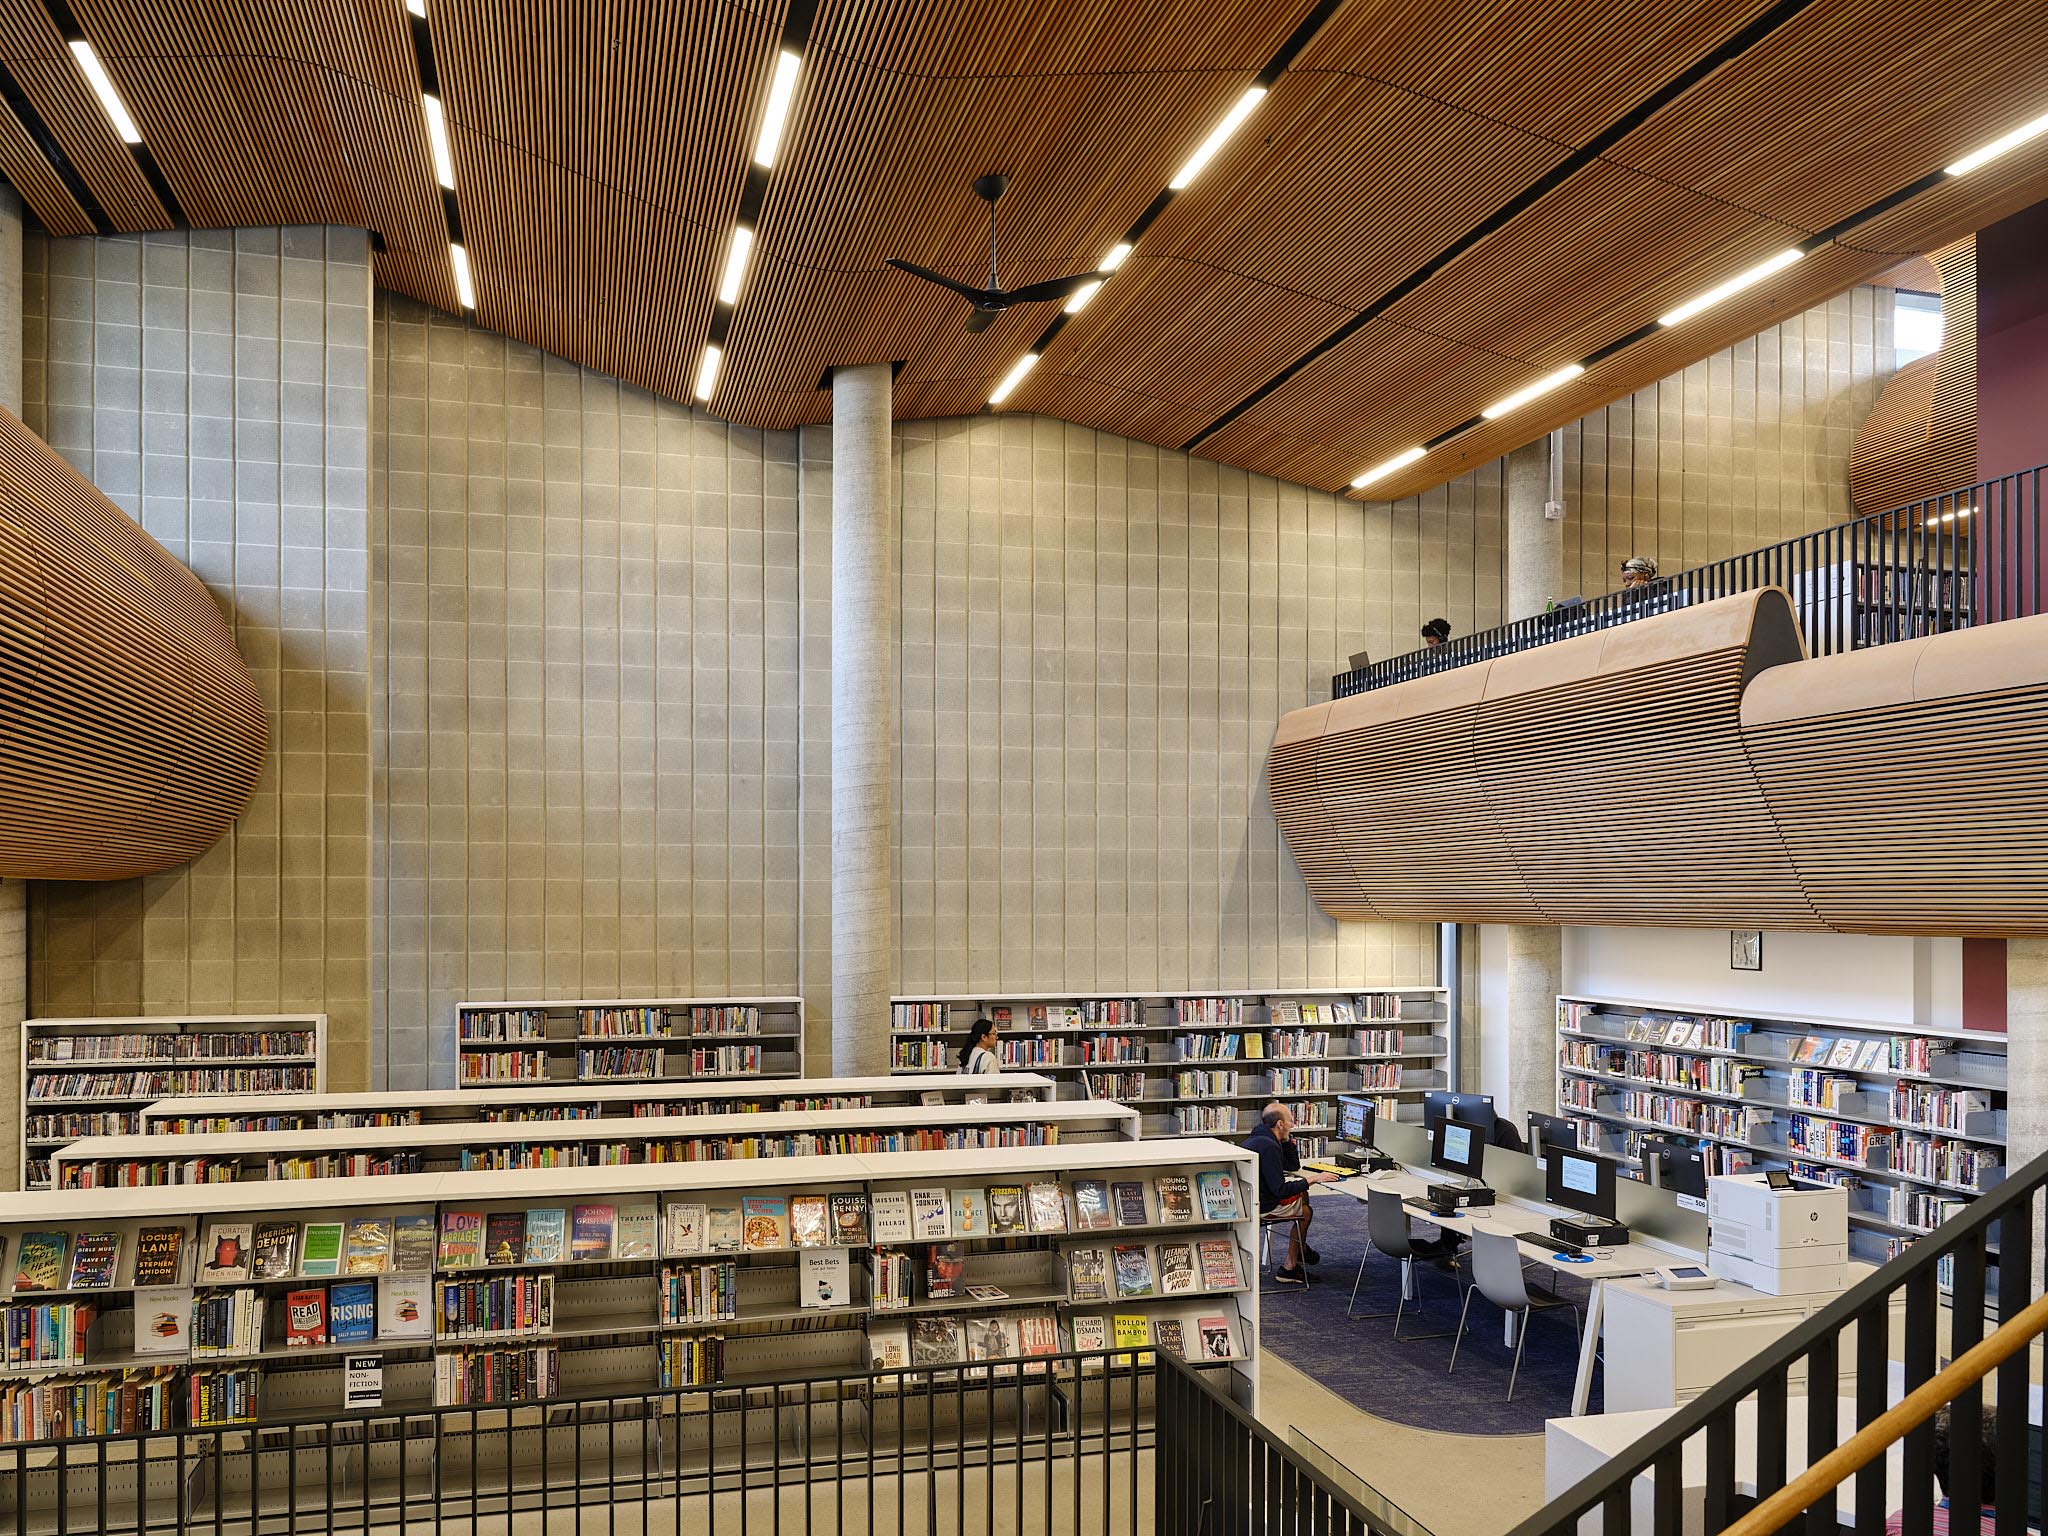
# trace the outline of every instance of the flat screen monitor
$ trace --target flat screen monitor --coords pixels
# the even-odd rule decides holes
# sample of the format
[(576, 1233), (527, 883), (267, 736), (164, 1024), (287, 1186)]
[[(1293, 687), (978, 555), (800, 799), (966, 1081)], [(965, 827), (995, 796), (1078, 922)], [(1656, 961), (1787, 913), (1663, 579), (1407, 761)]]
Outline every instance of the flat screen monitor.
[(1424, 1127), (1433, 1129), (1437, 1122), (1447, 1118), (1455, 1118), (1471, 1126), (1477, 1126), (1490, 1135), (1494, 1118), (1494, 1101), (1491, 1095), (1432, 1090), (1424, 1094)]
[(1548, 1155), (1546, 1170), (1546, 1199), (1552, 1204), (1587, 1215), (1611, 1221), (1615, 1218), (1616, 1200), (1615, 1180), (1616, 1166), (1612, 1160), (1589, 1153), (1565, 1150), (1553, 1146)]
[(1701, 1199), (1705, 1199), (1707, 1177), (1704, 1152), (1699, 1148), (1660, 1138), (1644, 1137), (1641, 1144), (1640, 1153), (1644, 1178), (1647, 1182), (1676, 1194)]
[(1529, 1144), (1531, 1155), (1540, 1158), (1546, 1157), (1550, 1147), (1575, 1150), (1579, 1147), (1576, 1123), (1568, 1118), (1531, 1111), (1528, 1116)]
[(1377, 1109), (1376, 1100), (1343, 1094), (1337, 1101), (1336, 1135), (1338, 1140), (1365, 1148), (1373, 1148)]
[(1431, 1129), (1430, 1166), (1477, 1181), (1482, 1178), (1483, 1159), (1487, 1143), (1487, 1131), (1452, 1115), (1437, 1121)]

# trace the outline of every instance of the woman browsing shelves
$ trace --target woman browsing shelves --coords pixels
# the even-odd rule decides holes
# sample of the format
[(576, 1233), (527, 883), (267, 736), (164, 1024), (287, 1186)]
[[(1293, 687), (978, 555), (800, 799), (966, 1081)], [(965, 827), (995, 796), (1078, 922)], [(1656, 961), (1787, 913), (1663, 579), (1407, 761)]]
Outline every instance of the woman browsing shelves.
[(1002, 1065), (996, 1049), (996, 1023), (984, 1015), (977, 1019), (970, 1027), (966, 1038), (962, 1070), (969, 1074), (992, 1074), (1001, 1072)]

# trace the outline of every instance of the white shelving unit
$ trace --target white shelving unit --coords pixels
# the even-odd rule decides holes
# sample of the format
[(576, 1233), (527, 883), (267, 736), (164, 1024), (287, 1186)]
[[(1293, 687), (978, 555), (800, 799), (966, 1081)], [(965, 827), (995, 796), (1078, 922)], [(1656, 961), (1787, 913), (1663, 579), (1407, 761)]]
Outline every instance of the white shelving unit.
[(978, 1151), (1009, 1144), (1083, 1145), (1140, 1138), (1137, 1111), (1111, 1103), (894, 1104), (894, 1106), (709, 1115), (691, 1114), (550, 1122), (475, 1121), (417, 1125), (84, 1138), (54, 1152), (52, 1184), (62, 1190), (278, 1179), (361, 1177), (483, 1169), (625, 1166), (660, 1160), (679, 1162), (908, 1150)]
[(456, 1013), (458, 1084), (464, 1088), (550, 1087), (566, 1082), (655, 1082), (797, 1077), (803, 1071), (803, 1006), (801, 997), (719, 997), (671, 999), (597, 999), (472, 1002), (459, 1004)]
[[(50, 1151), (82, 1134), (130, 1134), (140, 1129), (139, 1112), (145, 1104), (189, 1095), (247, 1089), (269, 1099), (320, 1093), (326, 1086), (327, 1017), (323, 1014), (31, 1018), (23, 1023), (21, 1046), (20, 1162), (25, 1188), (46, 1187)], [(270, 1054), (256, 1054), (267, 1039)]]
[(226, 1095), (162, 1101), (145, 1106), (139, 1116), (141, 1134), (345, 1128), (397, 1124), (467, 1124), (486, 1121), (528, 1122), (757, 1111), (773, 1112), (879, 1106), (1053, 1099), (1057, 1085), (1050, 1076), (1006, 1072), (999, 1081), (984, 1075), (952, 1073), (911, 1080), (893, 1076), (698, 1083), (564, 1084), (543, 1095), (528, 1087), (338, 1093), (317, 1095), (283, 1104), (261, 1095)]
[[(1085, 1145), (788, 1157), (769, 1160), (448, 1173), (17, 1194), (0, 1199), (0, 1290), (8, 1309), (90, 1302), (99, 1311), (80, 1357), (0, 1366), (0, 1396), (131, 1368), (159, 1368), (169, 1422), (188, 1422), (191, 1372), (218, 1369), (246, 1372), (253, 1423), (342, 1407), (342, 1354), (381, 1356), (385, 1409), (419, 1407), (451, 1398), (447, 1359), (477, 1348), (551, 1351), (546, 1397), (641, 1393), (674, 1384), (669, 1342), (701, 1339), (720, 1363), (719, 1384), (755, 1388), (865, 1366), (900, 1325), (924, 1341), (934, 1318), (956, 1339), (1030, 1339), (1029, 1331), (986, 1332), (987, 1319), (1045, 1318), (1039, 1344), (1068, 1348), (1074, 1317), (1108, 1313), (1144, 1321), (1150, 1345), (1159, 1319), (1183, 1315), (1191, 1359), (1202, 1319), (1221, 1316), (1228, 1346), (1205, 1359), (1249, 1408), (1257, 1408), (1256, 1162), (1239, 1147), (1201, 1138), (1166, 1144), (1125, 1139)], [(1071, 1249), (1094, 1245), (1143, 1248), (1164, 1277), (1160, 1245), (1208, 1241), (1232, 1259), (1226, 1273), (1169, 1294), (1077, 1301), (1068, 1294)], [(547, 1276), (547, 1314), (520, 1332), (479, 1333), (496, 1317), (474, 1314), (469, 1334), (449, 1330), (449, 1286)], [(342, 1285), (367, 1285), (376, 1295), (368, 1339), (287, 1342), (288, 1329), (316, 1312), (285, 1298), (317, 1288), (330, 1318)], [(870, 1229), (878, 1195), (923, 1191), (972, 1230), (926, 1231), (878, 1245)], [(254, 1323), (225, 1357), (201, 1357), (177, 1334), (195, 1301), (233, 1294)], [(727, 1262), (735, 1308), (723, 1317), (670, 1311), (666, 1271)], [(1083, 1230), (1078, 1187), (1135, 1182), (1139, 1206), (1109, 1229)], [(918, 1284), (898, 1307), (869, 1288), (877, 1250), (911, 1257)], [(137, 1289), (143, 1229), (179, 1237), (166, 1284)], [(342, 1226), (341, 1274), (306, 1273), (308, 1224)], [(805, 1306), (816, 1279), (802, 1255), (812, 1247), (840, 1249), (841, 1297)], [(801, 1201), (857, 1196), (862, 1220), (843, 1227), (839, 1209), (803, 1244)], [(986, 1214), (1004, 1192), (1032, 1216), (1027, 1229), (1008, 1232), (962, 1214), (967, 1201)], [(1219, 1209), (1166, 1201), (1162, 1178), (1200, 1189), (1205, 1175), (1222, 1175)], [(484, 1256), (504, 1242), (508, 1259), (459, 1265), (449, 1243), (460, 1228), (476, 1232)], [(103, 1285), (89, 1285), (68, 1267), (83, 1238), (104, 1254)], [(684, 1228), (715, 1245), (722, 1231), (735, 1234), (727, 1252), (676, 1242)], [(1035, 1186), (1050, 1186), (1059, 1221), (1047, 1225)], [(425, 1220), (416, 1246), (389, 1223)], [(950, 1271), (956, 1294), (932, 1296), (932, 1278)], [(553, 1232), (560, 1258), (524, 1247)], [(1059, 1372), (1030, 1383), (1047, 1394), (1063, 1390)], [(98, 1470), (83, 1449), (71, 1462), (82, 1478)], [(154, 1345), (137, 1350), (136, 1323), (147, 1319)], [(969, 1295), (967, 1285), (999, 1286), (1007, 1296)], [(525, 1454), (510, 1435), (492, 1454)]]
[(1713, 1171), (1781, 1166), (1803, 1179), (1842, 1184), (1849, 1189), (1852, 1256), (1879, 1262), (1940, 1223), (1949, 1211), (2004, 1177), (2006, 1129), (2006, 1040), (2004, 1035), (1858, 1020), (1740, 1014), (1637, 1000), (1559, 995), (1557, 1003), (1559, 1113), (1578, 1121), (1582, 1145), (1634, 1160), (1644, 1134), (1705, 1147)]
[[(892, 998), (891, 1054), (895, 1072), (912, 1076), (957, 1068), (957, 1043), (972, 1020), (985, 1013), (997, 1019), (1006, 1068), (1055, 1076), (1063, 1098), (1112, 1098), (1142, 1111), (1148, 1137), (1246, 1135), (1260, 1106), (1274, 1098), (1294, 1105), (1305, 1153), (1323, 1150), (1339, 1093), (1369, 1093), (1380, 1099), (1382, 1114), (1419, 1119), (1421, 1093), (1445, 1086), (1445, 992), (1436, 986), (1378, 989), (1266, 989), (1193, 993), (919, 995)], [(1342, 1007), (1351, 1010), (1349, 1022), (1329, 1017)]]

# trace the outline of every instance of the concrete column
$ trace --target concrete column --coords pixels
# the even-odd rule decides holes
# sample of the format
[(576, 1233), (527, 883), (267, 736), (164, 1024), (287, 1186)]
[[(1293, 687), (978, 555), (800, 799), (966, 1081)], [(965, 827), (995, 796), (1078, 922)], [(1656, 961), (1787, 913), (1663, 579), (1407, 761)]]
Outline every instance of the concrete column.
[(2007, 942), (2008, 1121), (2007, 1165), (2014, 1168), (2048, 1151), (2048, 939), (2013, 939)]
[(1550, 475), (1553, 451), (1561, 454), (1560, 433), (1516, 449), (1508, 458), (1506, 603), (1503, 617), (1510, 622), (1540, 614), (1551, 599), (1565, 595), (1563, 571), (1563, 522), (1547, 520), (1543, 511), (1550, 494)]
[[(1523, 1129), (1527, 1110), (1555, 1110), (1555, 998), (1562, 985), (1561, 931), (1558, 927), (1514, 926), (1505, 928), (1506, 1006), (1509, 1036), (1507, 1102), (1495, 1106)], [(1550, 599), (1564, 595), (1562, 523), (1545, 517), (1545, 503), (1550, 499), (1553, 456), (1561, 454), (1561, 433), (1516, 449), (1508, 458), (1506, 619), (1513, 621), (1542, 613)]]
[(888, 1032), (893, 957), (893, 863), (898, 723), (896, 682), (897, 514), (891, 474), (891, 367), (881, 364), (835, 370), (833, 377), (832, 498), (831, 952), (833, 1068), (837, 1075), (879, 1075), (889, 1069)]
[[(19, 1103), (20, 1026), (28, 1010), (28, 886), (24, 881), (0, 880), (0, 1103), (10, 1115)], [(12, 188), (0, 186), (0, 404), (18, 417), (23, 409), (22, 212), (19, 197)], [(0, 1138), (0, 1187), (19, 1188), (18, 1145), (15, 1137)]]

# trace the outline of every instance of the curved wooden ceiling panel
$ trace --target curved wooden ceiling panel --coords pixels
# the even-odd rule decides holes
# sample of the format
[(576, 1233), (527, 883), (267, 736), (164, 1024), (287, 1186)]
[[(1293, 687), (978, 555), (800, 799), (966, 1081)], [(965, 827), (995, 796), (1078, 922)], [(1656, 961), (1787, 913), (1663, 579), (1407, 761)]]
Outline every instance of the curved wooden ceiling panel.
[(200, 581), (13, 416), (0, 409), (0, 678), (0, 804), (0, 877), (98, 880), (130, 877), (188, 860), (213, 843), (240, 813), (260, 774), (268, 737), (263, 706), (221, 613)]
[[(985, 224), (967, 183), (992, 168), (1014, 176), (1003, 210), (1002, 277), (1014, 284), (1085, 270), (1145, 216), (1178, 166), (1255, 77), (1271, 80), (1265, 102), (1190, 189), (1163, 204), (1120, 274), (1059, 333), (1008, 403), (1334, 488), (1393, 453), (1451, 430), (1555, 360), (1592, 355), (1765, 252), (1854, 216), (2047, 106), (2021, 60), (2048, 44), (2048, 12), (1985, 0), (1960, 0), (1903, 28), (1885, 0), (1345, 1), (1285, 60), (1313, 0), (822, 1), (811, 21), (783, 156), (765, 183), (748, 166), (773, 60), (789, 21), (788, 0), (596, 0), (585, 6), (430, 0), (427, 33), (456, 148), (458, 219), (472, 254), (483, 323), (676, 398), (688, 398), (706, 338), (725, 337), (715, 414), (758, 427), (823, 420), (822, 376), (836, 364), (898, 362), (898, 415), (972, 411), (1059, 312), (1037, 304), (969, 337), (962, 303), (881, 265), (895, 254), (971, 279), (983, 277)], [(455, 304), (443, 204), (428, 161), (413, 31), (401, 0), (73, 1), (185, 217), (200, 223), (365, 222), (382, 237), (378, 280), (446, 308)], [(1709, 317), (1626, 347), (1576, 384), (1372, 487), (1375, 498), (1420, 491), (1873, 274), (2048, 194), (2048, 139), (1959, 182), (1933, 186)], [(40, 0), (0, 0), (0, 61), (85, 190), (76, 197), (22, 125), (0, 110), (0, 167), (53, 231), (84, 230), (97, 203), (114, 229), (165, 226), (143, 159), (117, 140)], [(759, 208), (753, 267), (731, 319), (712, 302), (735, 218)]]

